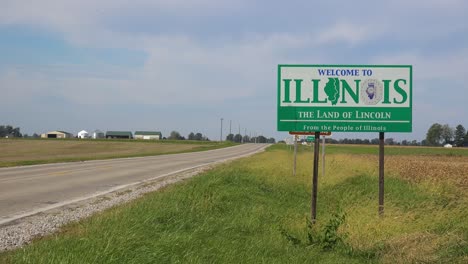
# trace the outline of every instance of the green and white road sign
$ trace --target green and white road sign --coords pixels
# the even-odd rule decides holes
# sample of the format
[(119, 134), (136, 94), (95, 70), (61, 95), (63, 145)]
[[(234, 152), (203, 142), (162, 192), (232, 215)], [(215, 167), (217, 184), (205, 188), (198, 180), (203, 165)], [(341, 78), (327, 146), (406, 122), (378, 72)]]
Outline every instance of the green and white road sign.
[(315, 136), (307, 136), (306, 139), (307, 142), (311, 142), (315, 141)]
[(412, 132), (412, 66), (408, 65), (278, 65), (278, 131), (325, 131), (348, 132)]

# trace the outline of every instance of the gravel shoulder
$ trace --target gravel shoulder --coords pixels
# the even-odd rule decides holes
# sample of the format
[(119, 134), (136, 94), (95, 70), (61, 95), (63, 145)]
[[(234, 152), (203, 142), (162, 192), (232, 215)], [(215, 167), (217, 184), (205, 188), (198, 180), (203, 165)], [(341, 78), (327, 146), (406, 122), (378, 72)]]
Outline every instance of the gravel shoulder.
[[(112, 207), (131, 201), (140, 197), (147, 193), (156, 191), (168, 185), (185, 180), (208, 170), (221, 163), (225, 163), (234, 159), (230, 159), (213, 163), (181, 172), (172, 174), (165, 177), (148, 181), (144, 181), (126, 188), (123, 188), (107, 194), (46, 211), (10, 222), (0, 225), (0, 252), (10, 250), (21, 247), (29, 243), (33, 240), (53, 233), (59, 231), (61, 227), (71, 222), (75, 222)], [(250, 156), (266, 149), (264, 148), (259, 151), (241, 157)]]

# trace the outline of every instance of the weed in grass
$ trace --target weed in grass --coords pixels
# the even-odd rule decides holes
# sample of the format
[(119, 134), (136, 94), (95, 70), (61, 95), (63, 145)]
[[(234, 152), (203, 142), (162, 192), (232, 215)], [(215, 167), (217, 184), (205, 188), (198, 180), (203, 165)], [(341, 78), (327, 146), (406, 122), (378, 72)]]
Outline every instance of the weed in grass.
[(346, 215), (345, 213), (334, 213), (325, 226), (321, 229), (315, 224), (309, 219), (311, 218), (306, 217), (306, 226), (305, 231), (307, 239), (303, 240), (298, 238), (287, 231), (283, 228), (280, 228), (280, 232), (286, 239), (294, 245), (311, 246), (317, 246), (323, 250), (328, 251), (335, 249), (336, 247), (340, 247), (347, 248), (348, 246), (345, 240), (347, 234), (343, 232), (339, 233), (339, 228), (345, 223)]

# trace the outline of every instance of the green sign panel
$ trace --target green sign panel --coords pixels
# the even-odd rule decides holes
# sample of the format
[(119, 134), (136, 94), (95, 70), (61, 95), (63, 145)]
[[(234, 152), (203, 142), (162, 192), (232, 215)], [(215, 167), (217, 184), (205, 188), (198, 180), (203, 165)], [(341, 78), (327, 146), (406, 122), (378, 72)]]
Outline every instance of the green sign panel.
[(348, 132), (412, 132), (412, 66), (408, 65), (278, 65), (278, 131), (325, 131)]
[(310, 142), (315, 141), (315, 136), (308, 136), (306, 139), (307, 142)]

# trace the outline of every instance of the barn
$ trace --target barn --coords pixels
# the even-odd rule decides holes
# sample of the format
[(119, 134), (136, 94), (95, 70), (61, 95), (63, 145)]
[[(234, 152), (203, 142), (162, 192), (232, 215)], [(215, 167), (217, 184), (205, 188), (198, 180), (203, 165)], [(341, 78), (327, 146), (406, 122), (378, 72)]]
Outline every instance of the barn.
[(72, 138), (73, 136), (72, 134), (64, 131), (52, 131), (47, 133), (41, 134), (41, 138)]
[(105, 138), (105, 134), (101, 131), (99, 130), (95, 130), (92, 135), (92, 138), (95, 139)]
[(158, 140), (162, 139), (162, 134), (161, 132), (153, 131), (136, 131), (135, 134), (135, 139), (153, 140)]
[(132, 132), (126, 131), (107, 131), (106, 134), (106, 138), (109, 139), (132, 139), (133, 137)]

